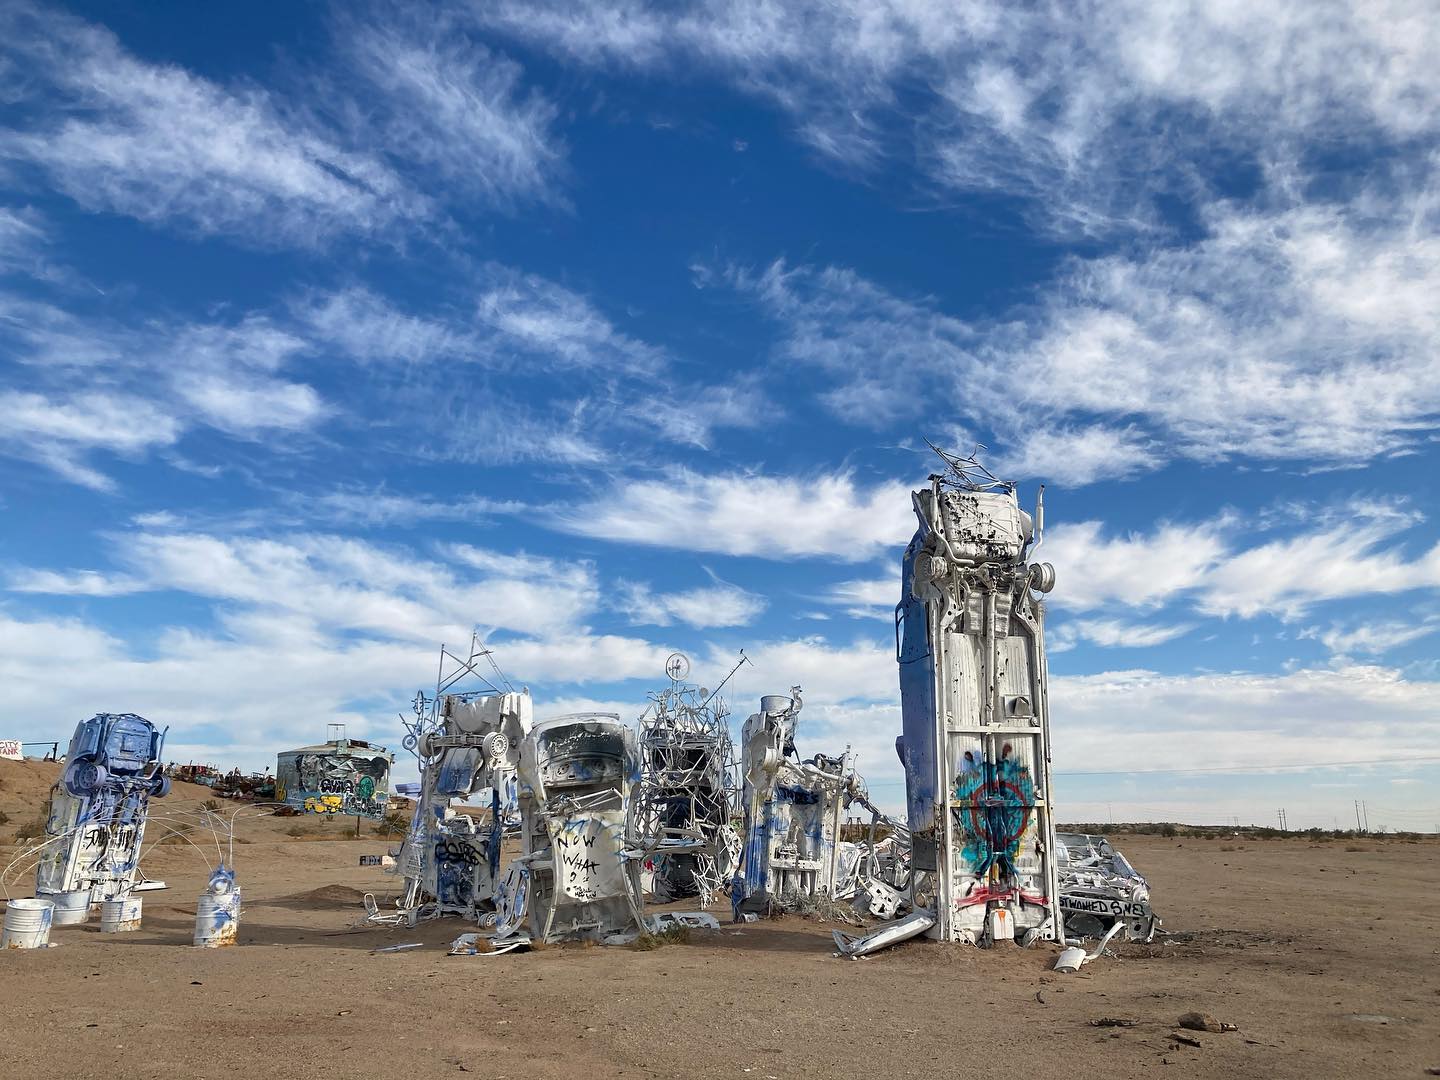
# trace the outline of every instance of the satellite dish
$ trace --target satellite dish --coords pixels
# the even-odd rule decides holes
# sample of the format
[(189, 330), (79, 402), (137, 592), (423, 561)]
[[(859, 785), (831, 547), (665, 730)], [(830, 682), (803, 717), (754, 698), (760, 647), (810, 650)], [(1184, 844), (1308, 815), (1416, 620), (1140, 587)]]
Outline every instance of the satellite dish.
[(690, 662), (684, 654), (678, 653), (672, 653), (666, 660), (665, 669), (666, 673), (672, 681), (679, 682), (685, 679), (690, 671)]

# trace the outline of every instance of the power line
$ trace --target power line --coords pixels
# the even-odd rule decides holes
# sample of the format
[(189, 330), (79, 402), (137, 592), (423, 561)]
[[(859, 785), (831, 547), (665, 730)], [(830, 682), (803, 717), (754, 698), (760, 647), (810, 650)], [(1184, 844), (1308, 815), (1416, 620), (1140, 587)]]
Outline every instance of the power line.
[[(1440, 756), (1423, 756), (1417, 757), (1382, 759), (1367, 759), (1314, 763), (1263, 765), (1246, 765), (1152, 769), (1125, 769), (1082, 771), (1056, 771), (1051, 774), (1056, 777), (1071, 777), (1149, 775), (1204, 773), (1209, 774), (1249, 772), (1272, 772), (1284, 770), (1305, 770), (1381, 764), (1401, 765), (1440, 762)], [(871, 787), (896, 786), (904, 783), (904, 779), (869, 781)]]
[(1069, 777), (1082, 776), (1138, 775), (1198, 773), (1269, 772), (1283, 770), (1302, 770), (1365, 765), (1391, 764), (1400, 765), (1424, 762), (1440, 762), (1440, 756), (1428, 757), (1412, 757), (1396, 759), (1377, 759), (1281, 765), (1272, 765), (1197, 767), (1154, 769), (1128, 769), (1085, 771), (1057, 771), (1052, 775)]

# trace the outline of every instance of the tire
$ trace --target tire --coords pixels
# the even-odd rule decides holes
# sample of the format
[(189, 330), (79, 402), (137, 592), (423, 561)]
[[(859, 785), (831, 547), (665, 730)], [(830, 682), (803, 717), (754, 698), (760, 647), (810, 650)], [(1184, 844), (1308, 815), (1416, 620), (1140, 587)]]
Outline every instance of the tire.
[(78, 759), (67, 766), (64, 776), (64, 785), (71, 795), (80, 798), (91, 797), (104, 786), (108, 778), (108, 772), (104, 766), (86, 759)]

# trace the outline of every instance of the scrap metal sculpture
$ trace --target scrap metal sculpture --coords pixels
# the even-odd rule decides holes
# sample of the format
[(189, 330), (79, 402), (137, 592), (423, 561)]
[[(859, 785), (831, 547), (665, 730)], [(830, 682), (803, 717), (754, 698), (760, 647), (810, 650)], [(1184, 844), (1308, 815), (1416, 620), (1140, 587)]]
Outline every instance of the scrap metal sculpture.
[[(729, 822), (737, 804), (733, 745), (727, 723), (728, 711), (717, 693), (684, 682), (689, 670), (688, 660), (678, 652), (667, 659), (666, 672), (672, 677), (669, 688), (650, 694), (650, 702), (639, 721), (639, 748), (643, 773), (633, 801), (633, 835), (644, 839), (655, 850), (641, 877), (650, 879), (649, 893), (660, 903), (696, 896), (700, 907), (706, 909), (729, 882), (740, 857), (741, 839)], [(730, 675), (747, 661), (743, 654)]]
[(902, 598), (896, 609), (896, 635), (902, 706), (902, 735), (896, 745), (905, 769), (912, 858), (911, 902), (936, 916), (927, 934), (945, 940), (1056, 939), (1062, 934), (1053, 821), (1050, 812), (1050, 756), (1043, 595), (1055, 586), (1053, 566), (1029, 561), (1043, 534), (1043, 501), (1032, 518), (1017, 503), (1014, 485), (996, 479), (973, 458), (959, 459), (934, 448), (946, 467), (911, 497), (919, 526), (903, 557)]
[(1068, 938), (1103, 938), (1117, 927), (1127, 940), (1146, 942), (1151, 940), (1160, 926), (1160, 920), (1151, 908), (1149, 883), (1104, 836), (1060, 832), (1056, 837), (1061, 909)]
[(612, 940), (647, 932), (641, 909), (640, 866), (647, 853), (629, 834), (630, 801), (640, 778), (640, 758), (635, 733), (614, 714), (582, 713), (553, 718), (536, 725), (521, 745), (518, 766), (522, 853), (511, 866), (502, 888), (493, 952), (510, 945), (567, 940)]
[[(452, 914), (483, 920), (495, 912), (501, 881), (501, 847), (506, 829), (519, 829), (517, 780), (520, 746), (530, 732), (532, 708), (528, 689), (514, 690), (478, 637), (472, 639), (469, 655), (462, 658), (443, 648), (434, 698), (417, 693), (414, 718), (404, 744), (417, 755), (422, 779), (410, 827), (397, 858), (395, 872), (404, 874), (404, 885), (397, 903), (400, 918), (413, 925), (417, 919)], [(452, 804), (488, 794), (489, 818), (482, 824), (469, 814), (456, 813)], [(484, 689), (450, 693), (467, 676), (480, 680)], [(481, 674), (478, 665), (482, 658), (489, 661), (496, 680)], [(372, 910), (372, 921), (391, 921), (397, 917)]]
[(793, 740), (803, 702), (798, 685), (787, 695), (762, 696), (759, 711), (748, 718), (742, 729), (745, 823), (744, 875), (732, 886), (732, 900), (738, 911), (760, 912), (776, 907), (786, 908), (821, 894), (835, 900), (847, 891), (853, 895), (857, 857), (846, 872), (837, 843), (848, 788), (857, 781), (849, 749), (838, 758), (820, 754), (801, 762)]
[(90, 903), (100, 903), (145, 888), (164, 888), (163, 883), (145, 881), (138, 866), (151, 797), (162, 798), (170, 791), (171, 782), (164, 774), (160, 757), (165, 734), (142, 716), (127, 714), (99, 714), (79, 724), (70, 741), (63, 778), (53, 787), (46, 831), (49, 840), (37, 865), (36, 895), (90, 890)]

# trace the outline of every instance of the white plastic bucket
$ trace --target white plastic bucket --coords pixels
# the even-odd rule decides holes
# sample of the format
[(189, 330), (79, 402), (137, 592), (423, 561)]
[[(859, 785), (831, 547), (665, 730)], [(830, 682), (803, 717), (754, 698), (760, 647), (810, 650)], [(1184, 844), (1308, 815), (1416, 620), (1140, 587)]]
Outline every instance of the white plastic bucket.
[(72, 891), (47, 894), (45, 898), (51, 900), (54, 906), (53, 917), (53, 926), (83, 925), (87, 922), (89, 913), (90, 889), (82, 889)]
[(197, 947), (214, 948), (230, 946), (236, 944), (240, 911), (240, 889), (232, 888), (229, 892), (217, 894), (208, 891), (200, 895), (197, 906), (193, 945)]
[(3, 931), (0, 935), (0, 944), (9, 949), (39, 948), (47, 946), (53, 915), (54, 906), (51, 900), (40, 898), (21, 898), (8, 901), (3, 922)]
[(142, 897), (119, 897), (102, 902), (100, 930), (104, 934), (139, 930), (141, 926), (142, 904)]

